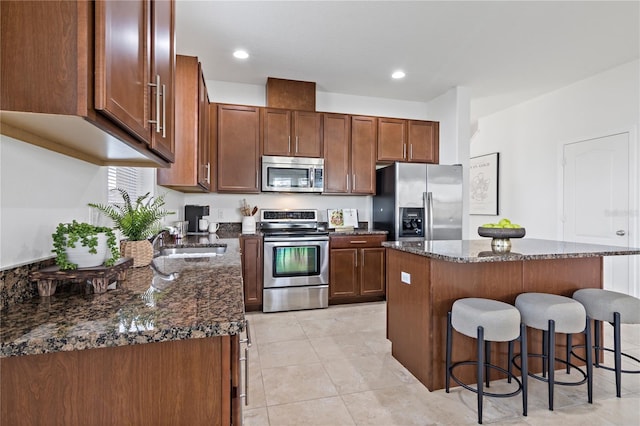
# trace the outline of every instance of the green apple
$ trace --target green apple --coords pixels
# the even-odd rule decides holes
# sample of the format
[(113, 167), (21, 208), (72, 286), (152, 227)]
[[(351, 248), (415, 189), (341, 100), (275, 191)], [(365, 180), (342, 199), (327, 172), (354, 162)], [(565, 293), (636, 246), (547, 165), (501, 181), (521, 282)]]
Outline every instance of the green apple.
[(511, 223), (509, 219), (505, 218), (502, 218), (498, 223), (499, 226), (504, 228), (508, 226), (505, 225), (509, 225)]

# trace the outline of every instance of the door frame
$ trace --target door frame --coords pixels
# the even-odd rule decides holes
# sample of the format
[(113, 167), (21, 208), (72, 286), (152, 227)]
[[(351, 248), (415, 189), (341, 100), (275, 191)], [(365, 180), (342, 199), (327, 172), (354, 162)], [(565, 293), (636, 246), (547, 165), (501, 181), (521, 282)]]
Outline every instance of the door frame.
[[(579, 136), (559, 141), (557, 148), (557, 202), (557, 229), (556, 234), (558, 240), (562, 240), (564, 232), (564, 149), (566, 145), (583, 142), (590, 140), (627, 133), (629, 137), (629, 154), (628, 158), (629, 176), (629, 187), (628, 191), (629, 203), (629, 247), (640, 247), (640, 150), (638, 146), (638, 125), (633, 126), (599, 133)], [(631, 296), (640, 297), (640, 256), (629, 256), (629, 276), (631, 287)]]

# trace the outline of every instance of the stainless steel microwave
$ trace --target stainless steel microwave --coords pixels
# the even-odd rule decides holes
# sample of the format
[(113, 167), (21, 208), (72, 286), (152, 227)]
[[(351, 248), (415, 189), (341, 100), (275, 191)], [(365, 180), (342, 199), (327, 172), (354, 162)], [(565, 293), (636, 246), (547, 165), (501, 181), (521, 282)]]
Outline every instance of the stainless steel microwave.
[(302, 192), (321, 193), (323, 190), (324, 166), (324, 159), (320, 158), (290, 157), (274, 156), (262, 156), (262, 192)]

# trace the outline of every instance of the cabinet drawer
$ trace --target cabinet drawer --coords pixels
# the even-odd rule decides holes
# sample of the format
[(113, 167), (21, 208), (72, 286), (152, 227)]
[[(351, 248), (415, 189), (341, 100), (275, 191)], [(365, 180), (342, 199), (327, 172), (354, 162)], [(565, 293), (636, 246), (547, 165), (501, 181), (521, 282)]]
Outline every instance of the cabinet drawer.
[(330, 236), (330, 248), (351, 248), (374, 247), (380, 247), (382, 242), (386, 241), (386, 235), (350, 235), (346, 236)]

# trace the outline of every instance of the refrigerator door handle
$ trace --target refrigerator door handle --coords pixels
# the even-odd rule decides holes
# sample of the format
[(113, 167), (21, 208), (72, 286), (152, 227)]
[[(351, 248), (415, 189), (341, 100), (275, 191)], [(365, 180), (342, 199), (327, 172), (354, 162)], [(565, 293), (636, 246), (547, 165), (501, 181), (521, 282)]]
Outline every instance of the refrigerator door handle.
[(423, 194), (425, 218), (425, 240), (433, 240), (433, 201), (432, 192), (425, 192)]

